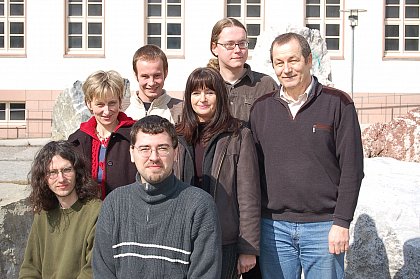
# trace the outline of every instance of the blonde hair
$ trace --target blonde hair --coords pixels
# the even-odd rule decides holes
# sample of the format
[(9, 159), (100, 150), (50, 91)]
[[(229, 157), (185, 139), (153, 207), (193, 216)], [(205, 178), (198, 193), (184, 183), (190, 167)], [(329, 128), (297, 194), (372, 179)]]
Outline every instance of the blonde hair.
[(119, 73), (113, 70), (108, 71), (104, 71), (100, 70), (93, 73), (89, 76), (83, 84), (82, 89), (84, 93), (85, 97), (85, 102), (87, 106), (94, 98), (102, 100), (108, 97), (117, 97), (119, 101), (120, 108), (124, 94), (125, 84), (124, 80)]

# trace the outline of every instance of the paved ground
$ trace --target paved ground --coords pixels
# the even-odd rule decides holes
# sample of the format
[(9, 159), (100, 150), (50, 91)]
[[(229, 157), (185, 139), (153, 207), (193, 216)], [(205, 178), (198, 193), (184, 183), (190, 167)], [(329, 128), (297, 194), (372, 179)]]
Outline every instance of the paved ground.
[(0, 183), (27, 184), (27, 175), (31, 167), (32, 162), (35, 155), (38, 150), (46, 143), (51, 139), (18, 139), (16, 140), (0, 140)]

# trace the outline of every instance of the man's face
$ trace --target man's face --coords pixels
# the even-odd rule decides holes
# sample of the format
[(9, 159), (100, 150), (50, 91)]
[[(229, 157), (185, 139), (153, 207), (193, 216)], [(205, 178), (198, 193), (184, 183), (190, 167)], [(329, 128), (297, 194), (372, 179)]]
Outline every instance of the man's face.
[(56, 154), (52, 159), (47, 170), (47, 175), (46, 179), (49, 187), (59, 200), (59, 201), (64, 200), (70, 201), (77, 200), (77, 194), (75, 190), (76, 178), (76, 173), (70, 161), (67, 160)]
[(176, 152), (172, 146), (171, 138), (167, 132), (165, 132), (158, 134), (149, 134), (138, 131), (135, 145), (130, 148), (131, 161), (135, 163), (137, 169), (140, 174), (143, 183), (147, 182), (151, 184), (155, 184), (161, 182), (169, 176), (172, 172), (173, 165)]
[(136, 78), (139, 83), (139, 98), (144, 102), (151, 102), (163, 94), (163, 88), (166, 75), (164, 71), (163, 63), (161, 59), (157, 59), (149, 61), (142, 60), (138, 60), (136, 64), (137, 72)]
[[(295, 89), (304, 91), (311, 81), (311, 75), (310, 71), (312, 66), (312, 55), (309, 56), (306, 63), (301, 51), (300, 45), (297, 40), (293, 39), (290, 41), (281, 45), (278, 44), (273, 46), (272, 54), (273, 58), (273, 66), (275, 73), (283, 87), (284, 91), (288, 93), (293, 91)], [(304, 92), (300, 92), (301, 95)]]
[(228, 42), (238, 43), (243, 41), (247, 41), (247, 36), (245, 30), (236, 26), (231, 27), (225, 27), (219, 35), (218, 44), (214, 43), (212, 45), (212, 49), (214, 54), (218, 56), (220, 68), (225, 68), (232, 69), (239, 68), (243, 68), (246, 61), (248, 57), (248, 48), (241, 49), (237, 44), (233, 50), (227, 50), (224, 46), (219, 44), (224, 44)]

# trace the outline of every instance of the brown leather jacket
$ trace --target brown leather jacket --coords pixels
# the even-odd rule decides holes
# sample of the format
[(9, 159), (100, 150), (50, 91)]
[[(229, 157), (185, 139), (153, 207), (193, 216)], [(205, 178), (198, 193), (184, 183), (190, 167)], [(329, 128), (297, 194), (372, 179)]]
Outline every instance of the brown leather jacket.
[[(204, 152), (204, 159), (203, 166), (211, 165), (211, 171), (207, 171), (203, 168), (203, 176), (208, 176), (207, 178), (210, 183), (210, 193), (214, 198), (218, 211), (219, 219), (222, 230), (222, 244), (224, 245), (237, 243), (238, 254), (242, 254), (259, 255), (260, 221), (261, 210), (260, 203), (260, 189), (258, 165), (255, 147), (250, 130), (243, 126), (238, 134), (228, 133), (224, 133), (214, 136), (209, 142)], [(179, 139), (178, 153), (174, 169), (175, 175), (181, 180), (192, 185), (195, 179), (194, 166), (194, 147), (188, 144), (182, 136)]]

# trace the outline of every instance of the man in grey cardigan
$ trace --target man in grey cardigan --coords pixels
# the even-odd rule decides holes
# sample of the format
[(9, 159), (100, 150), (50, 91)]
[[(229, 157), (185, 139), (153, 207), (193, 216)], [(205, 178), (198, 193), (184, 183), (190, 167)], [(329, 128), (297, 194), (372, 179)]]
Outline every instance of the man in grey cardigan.
[(172, 170), (178, 142), (174, 126), (167, 120), (158, 116), (148, 116), (138, 121), (132, 128), (130, 155), (138, 170), (135, 183), (118, 188), (109, 194), (103, 204), (97, 224), (92, 264), (95, 278), (107, 279), (114, 278), (220, 278), (221, 266), (221, 235), (215, 205), (210, 195), (196, 187), (192, 187), (180, 181), (173, 175)]

